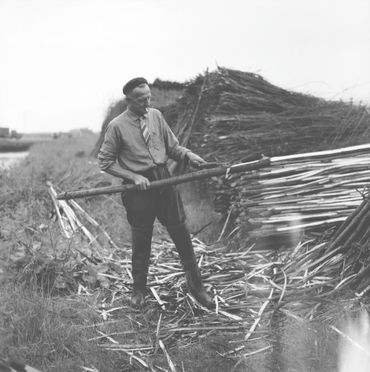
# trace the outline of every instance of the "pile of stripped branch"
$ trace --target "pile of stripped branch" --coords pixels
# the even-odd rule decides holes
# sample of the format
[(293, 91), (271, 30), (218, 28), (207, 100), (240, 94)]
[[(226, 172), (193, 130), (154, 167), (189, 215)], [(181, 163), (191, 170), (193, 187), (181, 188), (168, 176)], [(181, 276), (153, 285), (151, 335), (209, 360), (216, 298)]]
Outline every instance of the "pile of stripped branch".
[[(216, 307), (214, 312), (202, 307), (186, 290), (184, 273), (174, 245), (166, 240), (153, 242), (151, 261), (148, 279), (149, 296), (146, 306), (141, 313), (150, 312), (151, 333), (145, 332), (138, 343), (137, 335), (138, 329), (123, 334), (109, 333), (109, 324), (124, 317), (131, 317), (133, 324), (139, 325), (138, 310), (131, 307), (129, 299), (132, 289), (132, 280), (130, 255), (126, 248), (118, 248), (103, 229), (99, 233), (105, 235), (113, 247), (108, 254), (98, 243), (98, 236), (94, 236), (77, 216), (82, 208), (74, 201), (57, 200), (54, 187), (49, 183), (49, 193), (56, 209), (62, 231), (66, 239), (71, 239), (78, 235), (84, 236), (94, 248), (90, 257), (80, 251), (82, 265), (78, 265), (73, 276), (76, 282), (74, 287), (79, 295), (88, 295), (101, 291), (105, 294), (95, 310), (101, 315), (102, 322), (96, 325), (97, 336), (91, 340), (98, 340), (101, 347), (130, 355), (133, 364), (156, 371), (150, 359), (158, 352), (163, 352), (172, 366), (171, 349), (180, 343), (185, 346), (198, 341), (200, 337), (217, 332), (233, 333), (239, 337), (237, 350), (225, 350), (225, 356), (238, 358), (238, 353), (244, 350), (247, 340), (251, 341), (247, 349), (255, 353), (254, 344), (259, 352), (269, 350), (271, 345), (260, 345), (260, 338), (254, 341), (252, 336), (259, 325), (265, 322), (262, 318), (265, 309), (270, 302), (274, 291), (269, 279), (272, 273), (274, 252), (268, 251), (253, 252), (253, 247), (242, 253), (227, 252), (225, 247), (214, 248), (205, 246), (201, 241), (193, 238), (193, 243), (203, 275), (205, 285), (213, 297)], [(83, 211), (83, 215), (86, 221), (95, 225), (93, 218)], [(266, 291), (272, 291), (267, 303), (264, 298)], [(91, 280), (91, 272), (98, 280)], [(261, 332), (268, 333), (267, 328)]]
[(109, 235), (94, 218), (87, 213), (76, 201), (72, 200), (68, 203), (63, 200), (56, 200), (57, 193), (54, 187), (50, 181), (47, 181), (48, 191), (54, 205), (57, 218), (64, 236), (68, 239), (70, 239), (76, 234), (82, 233), (85, 238), (87, 238), (89, 244), (98, 255), (104, 249), (97, 239), (97, 235), (94, 235), (84, 224), (79, 217), (79, 215), (98, 231), (99, 235), (103, 235), (106, 240), (113, 248), (118, 249), (118, 247)]
[[(298, 319), (311, 319), (315, 317), (323, 302), (335, 298), (350, 287), (357, 290), (356, 301), (362, 301), (370, 287), (367, 273), (370, 269), (370, 259), (364, 247), (354, 250), (347, 247), (368, 235), (368, 228), (357, 228), (362, 216), (370, 217), (369, 206), (365, 200), (357, 211), (337, 233), (330, 244), (324, 242), (306, 241), (293, 248), (281, 251), (256, 249), (253, 245), (242, 252), (230, 252), (224, 247), (206, 246), (194, 237), (193, 242), (206, 287), (213, 296), (216, 307), (214, 311), (204, 308), (186, 291), (185, 280), (178, 256), (173, 244), (166, 240), (153, 242), (148, 282), (150, 291), (147, 305), (139, 312), (130, 305), (129, 298), (132, 288), (131, 266), (127, 249), (114, 247), (109, 254), (98, 252), (87, 259), (83, 257), (83, 263), (75, 274), (77, 293), (81, 295), (103, 292), (96, 310), (103, 321), (95, 325), (97, 336), (93, 338), (102, 348), (130, 355), (133, 364), (155, 371), (162, 369), (153, 362), (157, 353), (165, 354), (171, 371), (176, 369), (173, 355), (180, 345), (185, 347), (197, 342), (203, 337), (221, 332), (232, 336), (232, 343), (224, 350), (223, 357), (238, 359), (259, 355), (270, 358), (274, 350), (274, 341), (271, 337), (271, 329), (276, 313)], [(76, 206), (75, 202), (58, 200), (52, 197), (62, 219)], [(127, 317), (132, 324), (132, 330), (119, 333), (110, 330), (109, 325), (113, 322), (118, 322)], [(148, 326), (138, 339), (138, 334), (143, 328), (140, 322), (143, 313)], [(86, 279), (92, 271), (100, 280), (92, 282)], [(80, 225), (75, 234), (85, 233), (86, 229)], [(348, 240), (359, 231), (358, 239)], [(55, 194), (50, 184), (50, 195)]]

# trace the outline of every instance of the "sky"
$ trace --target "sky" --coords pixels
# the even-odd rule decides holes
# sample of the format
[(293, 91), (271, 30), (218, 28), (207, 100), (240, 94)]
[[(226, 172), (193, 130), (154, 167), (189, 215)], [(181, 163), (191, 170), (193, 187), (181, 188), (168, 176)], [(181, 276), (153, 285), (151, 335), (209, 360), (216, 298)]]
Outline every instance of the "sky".
[(370, 105), (370, 0), (0, 0), (0, 125), (25, 133), (66, 131), (77, 128), (88, 128), (99, 131), (109, 103), (122, 98), (122, 84), (135, 76), (145, 76), (151, 83), (156, 78), (183, 82), (191, 79), (208, 69), (212, 71), (219, 66), (257, 73), (272, 83), (286, 89), (311, 94), (328, 99), (352, 100)]

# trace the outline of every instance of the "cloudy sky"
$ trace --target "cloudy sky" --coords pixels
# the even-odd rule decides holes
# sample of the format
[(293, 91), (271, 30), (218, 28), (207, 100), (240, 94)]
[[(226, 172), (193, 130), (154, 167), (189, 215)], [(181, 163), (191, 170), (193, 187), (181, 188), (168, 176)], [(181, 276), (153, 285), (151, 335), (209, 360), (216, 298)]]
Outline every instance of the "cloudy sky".
[(121, 97), (121, 88), (124, 82), (137, 75), (144, 76), (151, 81), (157, 78), (180, 81), (189, 80), (207, 69), (214, 70), (217, 65), (258, 73), (271, 82), (284, 88), (316, 95), (329, 99), (350, 99), (370, 104), (370, 0), (364, 0), (0, 0), (0, 126), (8, 126), (21, 132), (62, 131), (83, 127), (99, 130), (107, 105)]

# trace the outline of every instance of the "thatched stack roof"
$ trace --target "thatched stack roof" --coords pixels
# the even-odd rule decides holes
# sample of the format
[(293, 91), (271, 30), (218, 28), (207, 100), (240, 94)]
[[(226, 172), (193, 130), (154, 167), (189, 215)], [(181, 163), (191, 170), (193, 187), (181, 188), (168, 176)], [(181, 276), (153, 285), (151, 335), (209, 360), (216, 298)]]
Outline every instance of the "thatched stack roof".
[(178, 119), (173, 128), (184, 144), (190, 140), (190, 146), (212, 161), (230, 161), (237, 162), (254, 152), (261, 152), (269, 156), (281, 155), (346, 146), (367, 142), (370, 135), (370, 114), (366, 108), (337, 101), (328, 101), (301, 93), (291, 92), (273, 85), (258, 75), (250, 73), (221, 68), (214, 72), (201, 75), (188, 85), (183, 96), (176, 105)]
[[(370, 134), (370, 115), (368, 108), (338, 101), (328, 101), (315, 97), (282, 89), (270, 83), (259, 75), (223, 68), (197, 77), (193, 82), (189, 83), (182, 97), (171, 110), (173, 128), (181, 143), (189, 147), (209, 161), (234, 164), (246, 161), (261, 153), (267, 156), (275, 156), (345, 147), (369, 142)], [(215, 206), (218, 211), (224, 214), (225, 218), (229, 215), (229, 232), (233, 230), (237, 224), (248, 225), (249, 214), (245, 191), (249, 181), (235, 182), (216, 180), (211, 186), (216, 192)], [(240, 214), (245, 215), (240, 219)]]

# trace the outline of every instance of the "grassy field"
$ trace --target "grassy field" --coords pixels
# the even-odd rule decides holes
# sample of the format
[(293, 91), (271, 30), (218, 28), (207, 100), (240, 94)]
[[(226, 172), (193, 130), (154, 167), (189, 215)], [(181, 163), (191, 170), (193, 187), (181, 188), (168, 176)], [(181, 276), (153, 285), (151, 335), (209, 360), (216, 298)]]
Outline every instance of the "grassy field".
[[(8, 171), (0, 171), (0, 299), (0, 356), (24, 361), (47, 372), (78, 371), (96, 371), (105, 372), (142, 370), (127, 353), (109, 350), (100, 347), (101, 339), (97, 338), (97, 329), (106, 334), (114, 334), (119, 340), (139, 345), (152, 339), (156, 332), (155, 309), (139, 312), (129, 308), (128, 302), (121, 304), (127, 309), (118, 316), (105, 322), (97, 310), (102, 299), (108, 293), (100, 288), (81, 291), (75, 285), (74, 279), (82, 260), (78, 252), (88, 252), (89, 246), (87, 242), (78, 238), (68, 240), (63, 237), (47, 187), (46, 182), (50, 180), (56, 189), (64, 191), (108, 185), (117, 181), (99, 171), (95, 159), (88, 156), (97, 138), (93, 133), (83, 135), (59, 139), (37, 144), (31, 150), (29, 157), (22, 163)], [(337, 336), (321, 323), (304, 324), (298, 321), (279, 321), (278, 326), (272, 327), (270, 339), (276, 339), (277, 346), (266, 358), (259, 356), (237, 360), (220, 357), (221, 353), (233, 348), (233, 335), (223, 332), (216, 332), (194, 344), (185, 346), (180, 343), (169, 347), (170, 356), (178, 371), (336, 371)], [(129, 258), (130, 233), (118, 195), (110, 196), (91, 197), (79, 200), (81, 205), (108, 233)], [(160, 349), (150, 359), (157, 369), (170, 370), (166, 356)], [(338, 303), (333, 304), (331, 317), (335, 320), (346, 313)], [(155, 227), (156, 240), (166, 234), (160, 226)]]

